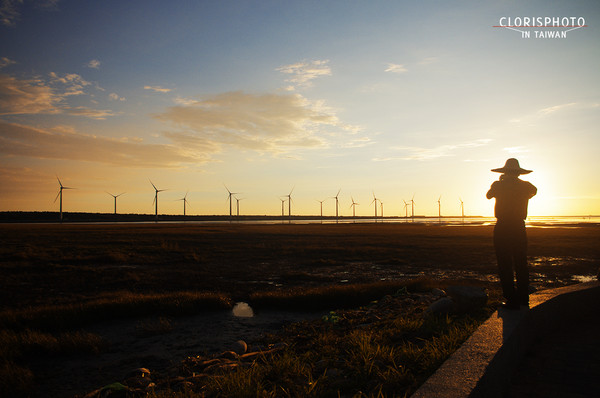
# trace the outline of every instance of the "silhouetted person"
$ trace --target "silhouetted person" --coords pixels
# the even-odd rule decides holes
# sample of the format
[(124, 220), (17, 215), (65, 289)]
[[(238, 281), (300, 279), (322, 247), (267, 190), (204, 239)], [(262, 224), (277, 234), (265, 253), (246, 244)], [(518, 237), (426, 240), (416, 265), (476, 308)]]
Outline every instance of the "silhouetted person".
[(525, 223), (527, 212), (528, 200), (537, 193), (537, 188), (529, 182), (519, 179), (519, 175), (532, 172), (520, 167), (517, 159), (511, 158), (506, 161), (504, 167), (490, 170), (494, 172), (503, 173), (498, 180), (493, 183), (487, 194), (487, 199), (496, 198), (495, 209), (496, 225), (494, 229), (494, 243), (497, 259), (500, 279), (504, 297), (506, 301), (502, 304), (504, 308), (517, 309), (521, 305), (529, 305), (529, 278), (527, 266), (527, 241)]

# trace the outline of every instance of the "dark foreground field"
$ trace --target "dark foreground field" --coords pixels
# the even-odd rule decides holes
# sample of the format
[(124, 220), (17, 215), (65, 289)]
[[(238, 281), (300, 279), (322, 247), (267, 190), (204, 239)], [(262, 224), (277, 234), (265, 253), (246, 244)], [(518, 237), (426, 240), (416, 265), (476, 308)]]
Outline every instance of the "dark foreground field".
[[(196, 311), (200, 308), (229, 308), (235, 301), (248, 301), (256, 306), (275, 307), (277, 302), (259, 299), (262, 293), (293, 290), (297, 292), (311, 288), (409, 280), (419, 277), (442, 281), (449, 280), (486, 286), (497, 290), (494, 253), (491, 242), (492, 226), (433, 226), (405, 224), (283, 225), (207, 225), (163, 224), (99, 225), (37, 225), (0, 225), (0, 336), (5, 347), (0, 353), (0, 382), (22, 378), (24, 384), (36, 379), (28, 368), (35, 360), (27, 355), (48, 356), (57, 351), (71, 356), (72, 351), (93, 353), (103, 349), (95, 335), (80, 331), (80, 327), (98, 320), (109, 321), (121, 311), (128, 317), (137, 310), (142, 317), (159, 307), (166, 311)], [(528, 228), (532, 285), (539, 289), (572, 283), (596, 276), (600, 265), (600, 229), (597, 225), (577, 228)], [(138, 323), (138, 332), (151, 334), (172, 329), (171, 320), (160, 319), (151, 324)], [(333, 310), (344, 302), (318, 303), (321, 309)], [(21, 351), (8, 348), (13, 340), (24, 347)], [(13, 391), (24, 391), (17, 385)]]
[[(316, 225), (241, 225), (219, 226), (172, 224), (152, 224), (148, 225), (0, 225), (1, 244), (0, 249), (0, 310), (34, 305), (63, 303), (96, 297), (100, 294), (125, 290), (142, 293), (156, 293), (195, 290), (227, 293), (235, 300), (245, 300), (251, 292), (284, 287), (377, 281), (422, 275), (444, 278), (495, 278), (495, 258), (491, 242), (492, 228), (483, 226), (451, 227), (396, 224)], [(529, 228), (529, 254), (533, 284), (541, 287), (574, 282), (572, 275), (595, 275), (599, 266), (600, 228), (591, 226), (579, 228)]]

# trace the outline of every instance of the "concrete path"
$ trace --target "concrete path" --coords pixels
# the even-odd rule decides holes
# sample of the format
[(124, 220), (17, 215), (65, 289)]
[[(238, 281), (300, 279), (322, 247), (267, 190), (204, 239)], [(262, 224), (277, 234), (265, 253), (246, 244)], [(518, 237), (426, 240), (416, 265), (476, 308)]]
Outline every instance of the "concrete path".
[(498, 310), (413, 394), (412, 398), (446, 398), (481, 397), (485, 398), (560, 397), (582, 398), (591, 397), (600, 397), (600, 335), (598, 321), (600, 313), (600, 282), (590, 282), (537, 292), (530, 296), (530, 309), (512, 310)]

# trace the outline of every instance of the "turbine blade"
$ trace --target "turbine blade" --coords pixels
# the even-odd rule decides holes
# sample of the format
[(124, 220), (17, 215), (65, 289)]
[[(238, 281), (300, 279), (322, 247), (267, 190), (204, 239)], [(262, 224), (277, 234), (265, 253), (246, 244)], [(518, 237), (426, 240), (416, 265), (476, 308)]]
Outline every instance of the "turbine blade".
[(59, 189), (59, 193), (58, 191), (57, 195), (54, 200), (53, 202), (54, 204), (60, 195), (60, 191), (61, 192)]
[(56, 177), (59, 183), (60, 187), (64, 187), (63, 186), (59, 178), (57, 177), (59, 176)]
[(153, 184), (151, 180), (149, 180), (149, 181), (155, 190), (157, 190), (156, 186)]

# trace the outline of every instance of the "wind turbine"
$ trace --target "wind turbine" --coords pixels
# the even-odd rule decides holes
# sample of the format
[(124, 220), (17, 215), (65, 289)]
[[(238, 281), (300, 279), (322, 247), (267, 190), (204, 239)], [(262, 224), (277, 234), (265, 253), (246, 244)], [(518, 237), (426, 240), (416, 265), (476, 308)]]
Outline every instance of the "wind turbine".
[(158, 193), (166, 190), (164, 189), (160, 190), (153, 184), (151, 180), (149, 180), (155, 191), (155, 195), (153, 203), (155, 206), (155, 216), (158, 221)]
[(461, 213), (463, 220), (464, 218), (464, 203), (461, 198), (459, 198), (460, 204)]
[(384, 217), (384, 210), (383, 203), (380, 199), (381, 215), (382, 220)]
[(353, 198), (354, 197), (351, 197), (352, 203), (350, 207), (353, 209), (353, 218), (357, 217), (355, 215), (355, 206), (360, 204), (356, 202), (355, 202)]
[(405, 219), (409, 218), (408, 217), (407, 213), (407, 209), (409, 205), (409, 203), (408, 203), (404, 200), (403, 199), (404, 205), (405, 215)]
[(188, 203), (187, 198), (188, 192), (190, 191), (187, 191), (184, 197), (180, 199), (177, 199), (183, 201), (183, 215), (186, 216), (186, 204)]
[(230, 220), (232, 217), (232, 199), (233, 195), (240, 194), (238, 193), (232, 192), (224, 185), (228, 193), (229, 207), (229, 212)]
[(410, 202), (411, 204), (411, 219), (412, 217), (414, 222), (414, 204), (415, 206), (414, 198), (414, 194)]
[(286, 199), (279, 198), (279, 199), (281, 202), (281, 213), (283, 219), (284, 216), (284, 206)]
[(336, 201), (336, 222), (338, 218), (339, 201), (338, 200), (339, 194), (341, 190), (341, 187), (336, 195), (336, 196), (330, 198), (334, 198)]
[(320, 204), (320, 216), (322, 219), (323, 215), (323, 203), (326, 199), (322, 200), (317, 200)]
[(60, 213), (60, 220), (62, 223), (63, 218), (63, 214), (62, 207), (63, 209), (62, 200), (63, 195), (62, 193), (64, 189), (74, 189), (74, 188), (63, 186), (60, 180), (57, 175), (57, 179), (59, 183), (59, 187), (60, 185), (59, 191), (54, 201), (55, 202), (60, 196), (60, 207), (59, 205)]
[(291, 195), (295, 187), (293, 187), (288, 195), (285, 196), (288, 198), (288, 210), (289, 220), (291, 223), (291, 206), (292, 200)]
[(117, 198), (125, 193), (124, 191), (123, 193), (116, 195), (114, 195), (109, 192), (105, 192), (114, 198), (114, 213), (116, 216), (117, 212)]
[(438, 205), (438, 216), (441, 220), (441, 195), (440, 195), (437, 201)]
[(246, 198), (237, 198), (236, 196), (235, 200), (236, 198), (236, 212), (238, 218), (239, 216), (239, 202), (244, 199)]
[(373, 191), (373, 198), (374, 198), (372, 202), (370, 203), (373, 204), (374, 204), (375, 216), (375, 221), (377, 218), (377, 200), (378, 200), (375, 195)]

